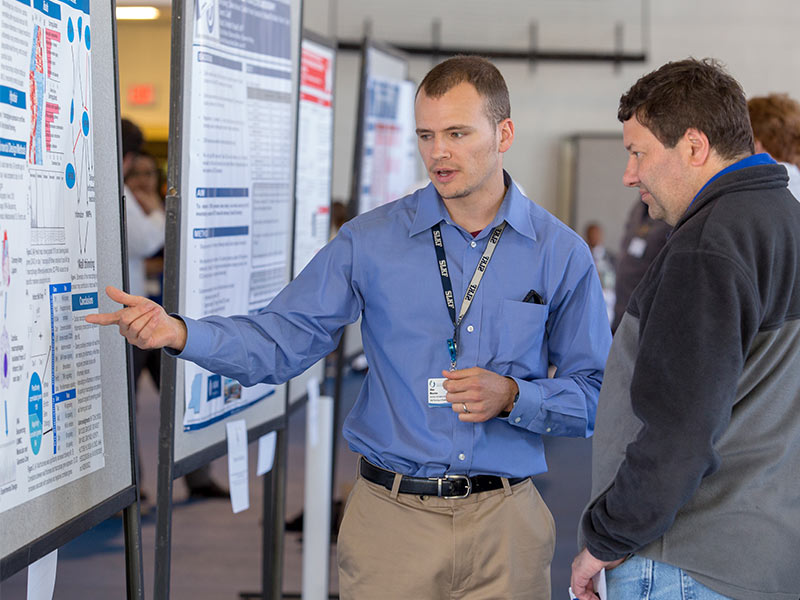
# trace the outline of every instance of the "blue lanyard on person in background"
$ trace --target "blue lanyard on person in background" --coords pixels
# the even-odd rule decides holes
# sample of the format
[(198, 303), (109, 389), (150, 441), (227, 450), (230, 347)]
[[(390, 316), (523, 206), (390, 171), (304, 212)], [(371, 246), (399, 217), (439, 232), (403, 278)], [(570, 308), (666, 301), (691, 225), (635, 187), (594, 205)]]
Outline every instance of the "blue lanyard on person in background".
[(506, 225), (505, 221), (500, 225), (494, 228), (489, 237), (486, 248), (477, 265), (463, 299), (458, 316), (456, 312), (454, 298), (440, 226), (438, 223), (432, 227), (432, 234), (445, 300), (454, 328), (454, 335), (446, 341), (451, 361), (451, 371), (456, 369), (458, 345), (458, 338), (459, 328), (470, 307), (487, 267)]

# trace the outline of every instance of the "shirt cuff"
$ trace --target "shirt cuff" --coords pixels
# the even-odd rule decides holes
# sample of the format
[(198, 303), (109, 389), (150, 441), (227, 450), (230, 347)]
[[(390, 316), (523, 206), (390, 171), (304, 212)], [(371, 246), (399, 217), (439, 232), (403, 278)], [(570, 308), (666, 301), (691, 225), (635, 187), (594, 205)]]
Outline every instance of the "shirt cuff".
[(182, 321), (186, 327), (187, 336), (183, 351), (179, 351), (172, 348), (164, 347), (164, 352), (170, 356), (194, 362), (194, 360), (200, 356), (200, 348), (209, 348), (209, 336), (204, 330), (202, 322), (174, 313), (169, 315)]
[(512, 376), (511, 378), (516, 382), (519, 389), (519, 397), (512, 410), (506, 419), (512, 425), (521, 427), (525, 429), (532, 430), (532, 426), (537, 419), (541, 419), (542, 407), (542, 397), (541, 388), (534, 382), (523, 380)]

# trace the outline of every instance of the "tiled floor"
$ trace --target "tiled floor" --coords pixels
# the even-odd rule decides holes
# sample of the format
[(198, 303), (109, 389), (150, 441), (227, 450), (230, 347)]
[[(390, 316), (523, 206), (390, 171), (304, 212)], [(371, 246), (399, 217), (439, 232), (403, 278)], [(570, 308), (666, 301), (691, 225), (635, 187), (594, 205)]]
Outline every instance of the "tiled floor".
[[(256, 592), (260, 586), (260, 525), (262, 494), (261, 478), (255, 479), (256, 447), (250, 446), (250, 509), (233, 516), (228, 500), (187, 501), (185, 488), (181, 482), (176, 482), (172, 517), (171, 598), (198, 600), (239, 599), (241, 592)], [(588, 494), (590, 442), (586, 440), (549, 439), (546, 444), (551, 472), (536, 478), (536, 483), (556, 518), (558, 537), (552, 572), (554, 600), (567, 597), (569, 566), (575, 551), (577, 519)], [(55, 600), (125, 599), (124, 544), (120, 519), (111, 519), (60, 548)], [(140, 389), (139, 422), (143, 467), (143, 486), (150, 498), (155, 499), (156, 448), (158, 423), (157, 395), (151, 383), (144, 378)], [(288, 429), (289, 439), (286, 513), (289, 520), (302, 510), (305, 424), (305, 410), (301, 409), (291, 415)], [(287, 533), (285, 539), (283, 590), (288, 596), (300, 593), (302, 556), (301, 533)], [(146, 598), (152, 598), (155, 532), (155, 515), (152, 508), (142, 520), (143, 554)], [(337, 453), (338, 466), (335, 490), (344, 495), (353, 478), (356, 457), (341, 443)], [(26, 598), (26, 572), (22, 571), (0, 585), (0, 600), (16, 600)], [(345, 379), (343, 416), (354, 399), (363, 378), (352, 373)], [(223, 458), (211, 465), (215, 478), (224, 482), (227, 477), (227, 461)], [(331, 593), (337, 593), (338, 580), (335, 570), (335, 545), (331, 546)]]

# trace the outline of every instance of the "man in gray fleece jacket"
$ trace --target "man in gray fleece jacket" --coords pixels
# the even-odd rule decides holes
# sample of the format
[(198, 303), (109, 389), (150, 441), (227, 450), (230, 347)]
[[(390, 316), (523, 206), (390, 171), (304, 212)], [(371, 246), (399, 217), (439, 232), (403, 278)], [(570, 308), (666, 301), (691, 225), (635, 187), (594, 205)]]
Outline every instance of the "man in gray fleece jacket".
[(573, 562), (572, 589), (580, 600), (596, 598), (590, 577), (606, 566), (609, 600), (678, 599), (797, 600), (800, 596), (800, 250), (800, 206), (788, 191), (786, 170), (765, 154), (755, 154), (746, 101), (740, 85), (713, 61), (686, 60), (667, 64), (642, 78), (621, 98), (618, 114), (629, 159), (622, 182), (638, 189), (652, 216), (674, 226), (668, 242), (637, 286), (613, 340), (599, 401), (593, 451), (592, 498), (580, 522), (583, 549)]

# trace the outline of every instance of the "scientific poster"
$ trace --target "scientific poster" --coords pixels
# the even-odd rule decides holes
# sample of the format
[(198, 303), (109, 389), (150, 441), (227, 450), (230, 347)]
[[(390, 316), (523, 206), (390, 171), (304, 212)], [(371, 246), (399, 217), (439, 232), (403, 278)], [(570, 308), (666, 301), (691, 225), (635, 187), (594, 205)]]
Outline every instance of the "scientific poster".
[(406, 195), (416, 181), (417, 151), (414, 117), (413, 113), (415, 86), (410, 81), (386, 79), (371, 75), (366, 84), (366, 96), (359, 196), (359, 213), (365, 212)]
[[(292, 213), (293, 125), (290, 3), (284, 0), (204, 0), (196, 3), (191, 63), (191, 113), (189, 121), (190, 152), (186, 209), (185, 275), (182, 294), (185, 313), (194, 319), (214, 314), (228, 315), (253, 313), (266, 306), (286, 283)], [(184, 430), (202, 428), (242, 409), (274, 392), (273, 386), (261, 385), (245, 388), (236, 381), (210, 373), (190, 363), (183, 363), (185, 386)]]
[(294, 248), (294, 275), (298, 274), (327, 242), (330, 234), (330, 209), (332, 177), (333, 127), (333, 74), (335, 54), (334, 49), (304, 38), (302, 45), (298, 131), (296, 201)]
[(0, 68), (0, 332), (0, 513), (104, 467), (104, 454), (98, 328), (84, 323), (85, 314), (98, 308), (91, 77), (91, 34), (89, 0), (0, 0), (0, 27), (3, 43)]

